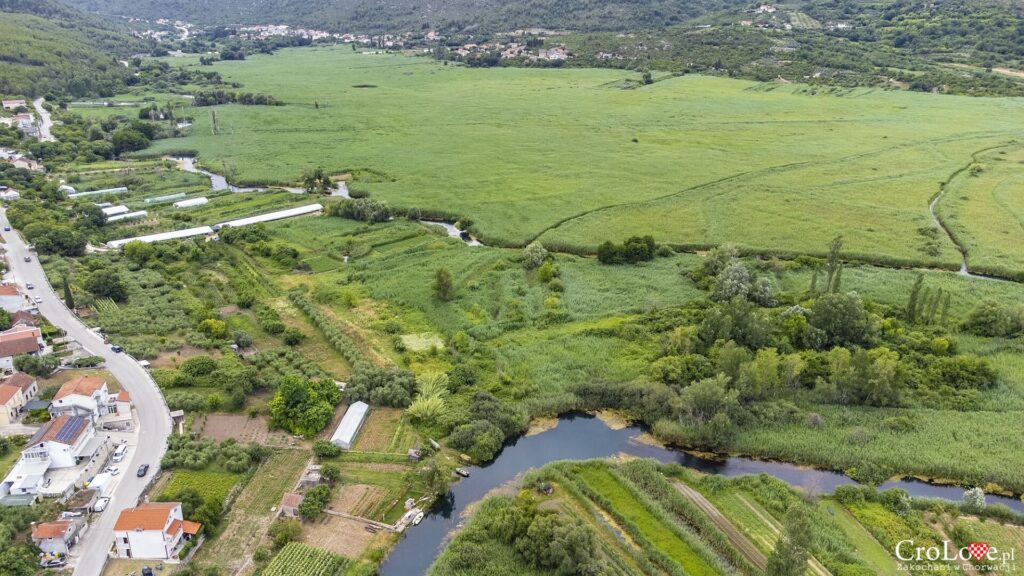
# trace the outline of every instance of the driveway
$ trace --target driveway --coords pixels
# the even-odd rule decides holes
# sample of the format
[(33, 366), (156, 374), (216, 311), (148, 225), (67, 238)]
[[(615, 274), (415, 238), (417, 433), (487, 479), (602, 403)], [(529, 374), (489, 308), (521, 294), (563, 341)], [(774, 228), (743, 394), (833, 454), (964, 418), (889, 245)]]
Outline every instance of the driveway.
[[(125, 472), (111, 496), (110, 503), (104, 512), (97, 518), (84, 538), (76, 547), (79, 558), (74, 574), (78, 576), (95, 576), (101, 574), (113, 541), (113, 527), (121, 510), (135, 506), (148, 483), (153, 476), (166, 449), (166, 440), (171, 432), (171, 422), (168, 410), (159, 389), (147, 371), (126, 353), (116, 353), (66, 307), (60, 297), (53, 291), (35, 254), (30, 253), (20, 235), (14, 230), (0, 232), (6, 244), (9, 265), (18, 284), (35, 283), (33, 295), (42, 297), (42, 302), (37, 305), (41, 314), (81, 344), (91, 354), (102, 356), (106, 361), (106, 367), (130, 394), (140, 424), (137, 444), (120, 465)], [(146, 478), (137, 478), (134, 471), (144, 462), (153, 465)], [(10, 226), (5, 210), (0, 209), (0, 227)], [(30, 262), (25, 262), (25, 256), (30, 256)]]
[(33, 106), (40, 117), (39, 132), (39, 142), (56, 141), (56, 140), (51, 133), (52, 122), (50, 114), (43, 106), (44, 100), (43, 98), (39, 98), (33, 101)]

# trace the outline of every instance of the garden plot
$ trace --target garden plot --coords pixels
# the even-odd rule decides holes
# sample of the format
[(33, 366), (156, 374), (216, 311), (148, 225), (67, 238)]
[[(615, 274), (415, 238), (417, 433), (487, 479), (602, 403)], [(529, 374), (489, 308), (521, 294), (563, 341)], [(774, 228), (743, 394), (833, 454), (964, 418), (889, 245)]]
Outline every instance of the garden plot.
[(266, 417), (260, 416), (254, 418), (243, 414), (214, 413), (204, 416), (197, 427), (198, 433), (203, 437), (215, 440), (219, 442), (229, 439), (234, 439), (242, 443), (254, 442), (263, 446), (280, 447), (293, 447), (299, 442), (285, 431), (277, 430), (270, 430)]
[(373, 533), (366, 530), (366, 524), (362, 522), (327, 514), (319, 521), (305, 524), (303, 529), (302, 542), (320, 549), (325, 550), (353, 559), (360, 557), (376, 540), (383, 537), (381, 532)]

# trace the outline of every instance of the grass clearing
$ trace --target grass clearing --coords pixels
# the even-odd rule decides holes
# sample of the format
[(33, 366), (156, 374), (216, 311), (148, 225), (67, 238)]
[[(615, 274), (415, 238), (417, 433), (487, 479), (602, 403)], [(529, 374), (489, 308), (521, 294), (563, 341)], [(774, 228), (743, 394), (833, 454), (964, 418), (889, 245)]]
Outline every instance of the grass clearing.
[(831, 517), (835, 522), (842, 529), (848, 540), (855, 548), (859, 558), (865, 561), (878, 576), (885, 576), (897, 571), (898, 565), (896, 561), (871, 533), (852, 516), (849, 511), (836, 501), (828, 499), (824, 499), (819, 503), (819, 507), (829, 512)]
[(228, 494), (241, 477), (241, 474), (227, 472), (204, 470), (191, 470), (181, 469), (172, 471), (171, 479), (164, 486), (160, 496), (160, 500), (173, 500), (176, 494), (185, 489), (193, 489), (197, 491), (205, 502), (223, 502)]
[(656, 548), (680, 564), (687, 573), (696, 576), (717, 574), (715, 570), (692, 550), (689, 545), (678, 537), (640, 503), (606, 470), (595, 467), (587, 467), (580, 472), (579, 477), (590, 488), (608, 500), (617, 511), (637, 525), (644, 536), (649, 539)]
[[(470, 216), (487, 241), (522, 245), (537, 236), (554, 243), (594, 247), (601, 240), (652, 232), (657, 240), (681, 244), (731, 241), (754, 248), (820, 252), (835, 233), (843, 233), (849, 252), (884, 258), (955, 265), (958, 254), (947, 238), (930, 254), (918, 229), (933, 227), (926, 206), (939, 185), (982, 148), (1005, 144), (1021, 132), (999, 120), (1018, 111), (1022, 103), (1013, 99), (970, 98), (867, 89), (812, 94), (796, 84), (763, 91), (758, 83), (692, 75), (672, 78), (633, 91), (604, 88), (634, 73), (605, 69), (464, 68), (406, 56), (357, 54), (337, 46), (283, 50), (237, 62), (217, 62), (213, 69), (229, 80), (286, 101), (279, 107), (218, 106), (219, 134), (211, 133), (209, 114), (197, 114), (188, 137), (157, 142), (146, 154), (192, 149), (208, 164), (238, 167), (239, 179), (252, 182), (296, 180), (304, 168), (319, 165), (333, 173), (352, 172), (352, 187), (399, 205), (414, 205)], [(326, 133), (337, 135), (337, 146), (322, 146)], [(354, 84), (377, 84), (376, 90), (358, 90)], [(515, 154), (492, 155), (492, 150), (516, 150)], [(193, 62), (171, 60), (173, 65), (196, 66)]]

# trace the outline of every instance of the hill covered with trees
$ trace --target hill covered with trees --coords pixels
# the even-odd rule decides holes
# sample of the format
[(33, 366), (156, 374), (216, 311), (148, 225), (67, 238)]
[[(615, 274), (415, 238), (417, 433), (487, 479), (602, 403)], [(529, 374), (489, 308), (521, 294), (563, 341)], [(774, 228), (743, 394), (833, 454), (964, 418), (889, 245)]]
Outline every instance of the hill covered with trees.
[(10, 95), (40, 96), (49, 93), (59, 93), (77, 97), (97, 95), (111, 95), (130, 78), (130, 71), (117, 61), (143, 49), (142, 43), (134, 39), (125, 31), (96, 16), (87, 14), (53, 0), (0, 0), (0, 93)]

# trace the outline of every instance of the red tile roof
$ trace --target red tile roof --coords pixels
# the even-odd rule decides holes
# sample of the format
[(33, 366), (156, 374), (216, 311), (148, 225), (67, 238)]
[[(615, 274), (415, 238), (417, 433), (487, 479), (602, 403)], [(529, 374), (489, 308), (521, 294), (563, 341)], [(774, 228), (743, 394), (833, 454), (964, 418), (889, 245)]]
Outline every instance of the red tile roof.
[(21, 372), (16, 372), (1, 383), (18, 387), (23, 391), (27, 391), (31, 386), (37, 382), (36, 378), (28, 374)]
[(122, 402), (130, 402), (130, 395), (126, 390), (122, 389), (117, 395), (116, 400)]
[(67, 520), (36, 524), (33, 527), (31, 537), (35, 540), (51, 538), (63, 538), (72, 525), (72, 521)]
[(0, 296), (20, 296), (20, 292), (17, 286), (13, 284), (0, 284)]
[(114, 531), (155, 530), (163, 530), (172, 512), (181, 503), (173, 502), (145, 503), (136, 507), (123, 510), (120, 514), (114, 527)]
[(31, 353), (39, 353), (38, 339), (40, 335), (39, 330), (35, 328), (28, 329), (10, 330), (6, 332), (0, 333), (0, 357), (7, 357)]
[(5, 384), (0, 384), (0, 405), (5, 405), (21, 391), (19, 387), (4, 383)]
[(166, 534), (173, 537), (182, 527), (183, 521), (176, 519), (171, 522), (166, 531)]
[(182, 527), (185, 534), (194, 535), (198, 533), (202, 526), (200, 523), (187, 520), (186, 519), (183, 523)]
[(57, 400), (66, 396), (77, 394), (88, 397), (101, 388), (106, 383), (105, 379), (94, 376), (80, 376), (63, 384), (56, 394), (54, 395), (53, 400)]
[(33, 447), (43, 442), (54, 441), (69, 445), (74, 445), (85, 431), (89, 428), (89, 420), (79, 416), (71, 416), (64, 414), (44, 424), (36, 433), (26, 446)]
[(31, 326), (37, 326), (37, 320), (31, 313), (25, 310), (20, 310), (10, 314), (11, 318), (12, 326), (16, 326), (20, 324)]
[(287, 507), (296, 508), (302, 503), (303, 499), (303, 495), (296, 493), (285, 493), (282, 498), (280, 504), (281, 508)]

